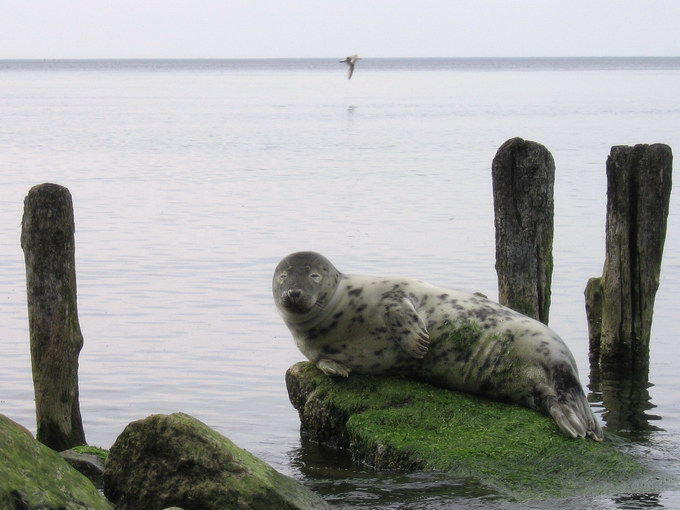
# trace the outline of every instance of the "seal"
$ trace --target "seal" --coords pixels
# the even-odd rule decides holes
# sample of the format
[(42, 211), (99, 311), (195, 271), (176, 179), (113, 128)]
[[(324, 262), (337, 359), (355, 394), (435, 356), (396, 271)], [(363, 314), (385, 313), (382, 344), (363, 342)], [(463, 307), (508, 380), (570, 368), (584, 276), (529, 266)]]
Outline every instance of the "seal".
[(405, 376), (423, 380), (442, 387), (486, 396), (493, 399), (514, 402), (552, 417), (560, 429), (570, 437), (587, 437), (600, 441), (604, 437), (579, 382), (574, 358), (562, 339), (546, 325), (492, 301), (481, 295), (440, 288), (418, 280), (398, 277), (387, 278), (341, 274), (327, 258), (315, 252), (298, 252), (285, 257), (275, 269), (272, 286), (275, 303), (299, 350), (327, 376), (348, 377), (350, 373)]

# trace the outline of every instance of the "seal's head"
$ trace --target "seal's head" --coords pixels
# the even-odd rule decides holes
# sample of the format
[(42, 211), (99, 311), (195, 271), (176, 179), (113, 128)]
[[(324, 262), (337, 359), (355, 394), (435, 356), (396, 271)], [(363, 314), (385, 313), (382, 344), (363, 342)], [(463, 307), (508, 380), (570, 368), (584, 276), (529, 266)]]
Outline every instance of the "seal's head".
[(304, 320), (310, 315), (314, 315), (324, 310), (333, 295), (341, 276), (340, 272), (323, 256), (314, 252), (298, 252), (285, 257), (277, 266), (274, 273), (272, 285), (274, 299), (279, 310), (287, 317), (294, 320)]

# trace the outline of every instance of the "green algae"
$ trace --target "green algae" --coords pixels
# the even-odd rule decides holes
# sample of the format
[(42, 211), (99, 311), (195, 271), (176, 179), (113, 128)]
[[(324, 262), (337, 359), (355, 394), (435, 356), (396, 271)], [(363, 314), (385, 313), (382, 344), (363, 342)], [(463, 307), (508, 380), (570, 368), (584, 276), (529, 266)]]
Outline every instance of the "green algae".
[[(610, 493), (645, 475), (645, 470), (635, 458), (618, 450), (613, 444), (566, 438), (552, 420), (528, 409), (436, 387), (416, 381), (397, 378), (353, 375), (345, 380), (330, 379), (309, 363), (300, 363), (290, 368), (287, 378), (290, 393), (296, 386), (306, 393), (306, 398), (291, 396), (291, 400), (301, 413), (302, 427), (313, 440), (319, 440), (323, 434), (336, 436), (336, 445), (348, 448), (356, 460), (383, 469), (435, 470), (446, 471), (457, 477), (472, 479), (503, 494), (522, 500), (536, 498)], [(333, 421), (323, 417), (326, 423), (342, 424), (333, 433), (316, 430), (319, 408), (336, 417)], [(316, 417), (304, 416), (314, 408)]]
[(95, 455), (101, 459), (105, 463), (108, 458), (109, 452), (108, 450), (99, 447), (87, 445), (80, 445), (82, 446), (77, 446), (71, 449), (74, 451), (81, 454), (86, 454)]
[(4, 416), (0, 415), (0, 508), (35, 508), (73, 510), (89, 509), (100, 510), (110, 510), (111, 506), (88, 479), (66, 463), (58, 453), (36, 441), (28, 432)]

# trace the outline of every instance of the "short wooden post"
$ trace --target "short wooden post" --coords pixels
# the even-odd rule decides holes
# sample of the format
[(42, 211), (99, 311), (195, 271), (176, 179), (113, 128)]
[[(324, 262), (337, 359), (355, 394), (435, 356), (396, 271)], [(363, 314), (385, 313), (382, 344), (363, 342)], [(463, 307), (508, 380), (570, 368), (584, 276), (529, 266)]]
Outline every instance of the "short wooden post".
[(56, 184), (44, 184), (32, 187), (25, 200), (22, 224), (21, 243), (25, 255), (31, 359), (36, 403), (37, 439), (54, 450), (61, 451), (86, 443), (79, 406), (78, 371), (78, 356), (83, 344), (83, 340), (78, 319), (76, 293), (74, 222), (72, 199), (69, 190)]
[(552, 155), (542, 144), (517, 138), (513, 138), (504, 143), (497, 152), (492, 164), (492, 175), (495, 219), (496, 263), (500, 303), (547, 324), (549, 319), (553, 262), (552, 253), (554, 202), (553, 198), (555, 165)]
[[(633, 371), (647, 373), (649, 362), (649, 345), (655, 295), (658, 288), (669, 206), (672, 175), (672, 151), (666, 144), (618, 146), (612, 148), (606, 164), (607, 186), (606, 253), (603, 275), (599, 282), (591, 278), (586, 291), (586, 307), (588, 312), (591, 347), (591, 357), (595, 357), (598, 363), (610, 370), (615, 367), (622, 373)], [(594, 291), (596, 285), (600, 287), (599, 293)], [(600, 351), (593, 353), (593, 345)], [(600, 324), (593, 324), (599, 319)]]
[(585, 290), (586, 310), (589, 338), (589, 358), (591, 367), (599, 369), (600, 349), (600, 341), (602, 326), (602, 304), (603, 298), (602, 281), (601, 277), (589, 279)]

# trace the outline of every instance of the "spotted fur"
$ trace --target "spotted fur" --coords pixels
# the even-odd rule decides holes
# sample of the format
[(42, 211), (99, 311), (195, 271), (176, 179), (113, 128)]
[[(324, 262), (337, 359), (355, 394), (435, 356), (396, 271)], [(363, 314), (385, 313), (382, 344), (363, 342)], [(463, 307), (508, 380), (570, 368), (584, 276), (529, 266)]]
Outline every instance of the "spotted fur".
[(273, 280), (273, 292), (276, 305), (301, 352), (327, 375), (346, 377), (352, 372), (363, 374), (396, 374), (410, 376), (445, 387), (518, 403), (552, 417), (566, 435), (602, 440), (602, 432), (588, 404), (578, 379), (575, 361), (563, 341), (545, 325), (477, 294), (471, 294), (436, 287), (422, 281), (404, 278), (380, 278), (342, 274), (322, 255), (311, 252), (297, 252), (283, 259), (276, 268)]

